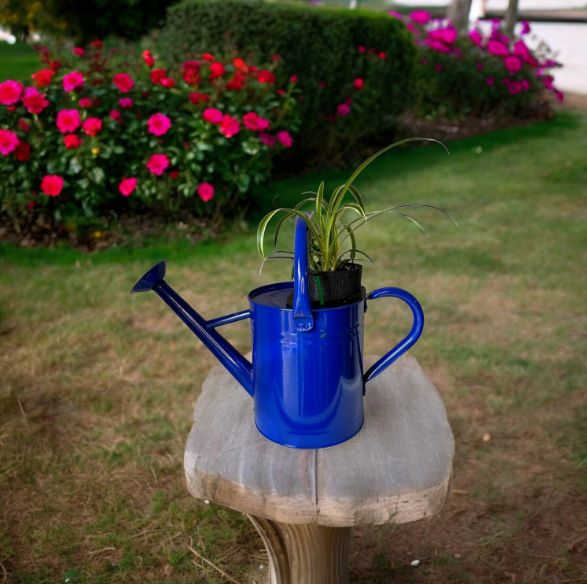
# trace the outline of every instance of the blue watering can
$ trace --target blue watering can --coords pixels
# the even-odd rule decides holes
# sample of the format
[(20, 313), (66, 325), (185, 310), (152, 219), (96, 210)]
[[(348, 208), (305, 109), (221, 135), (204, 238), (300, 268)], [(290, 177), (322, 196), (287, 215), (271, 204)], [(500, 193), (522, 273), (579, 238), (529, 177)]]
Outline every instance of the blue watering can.
[[(272, 284), (255, 289), (248, 294), (249, 309), (207, 321), (165, 282), (166, 260), (157, 264), (138, 281), (130, 293), (153, 290), (160, 296), (254, 399), (256, 427), (265, 437), (282, 445), (295, 448), (325, 448), (344, 442), (358, 433), (363, 424), (363, 398), (366, 383), (381, 373), (418, 340), (424, 325), (423, 312), (416, 298), (402, 289), (389, 287), (377, 289), (353, 304), (338, 307), (312, 310), (308, 289), (308, 254), (309, 236), (306, 222), (298, 218), (295, 229), (294, 281)], [(363, 333), (367, 299), (374, 300), (383, 297), (399, 298), (409, 305), (413, 313), (413, 326), (408, 336), (364, 373), (363, 366)], [(252, 334), (252, 364), (216, 331), (217, 327), (250, 318)], [(288, 300), (293, 290), (293, 307), (288, 307)]]

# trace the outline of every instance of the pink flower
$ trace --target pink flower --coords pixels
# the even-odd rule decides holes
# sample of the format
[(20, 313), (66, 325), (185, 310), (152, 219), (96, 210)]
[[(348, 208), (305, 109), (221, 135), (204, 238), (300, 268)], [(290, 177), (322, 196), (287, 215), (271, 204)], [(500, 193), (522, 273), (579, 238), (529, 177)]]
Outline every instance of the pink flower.
[(483, 68), (483, 64), (481, 63), (477, 63), (476, 66), (477, 69), (481, 71)]
[(510, 94), (514, 95), (522, 91), (522, 87), (521, 84), (515, 81), (513, 81), (508, 84), (508, 90)]
[(65, 75), (63, 79), (63, 87), (66, 92), (70, 92), (79, 87), (83, 86), (84, 80), (82, 73), (74, 71)]
[(161, 176), (165, 170), (169, 165), (169, 160), (167, 156), (163, 154), (153, 154), (150, 158), (146, 165), (150, 172), (156, 175)]
[(160, 113), (154, 113), (149, 119), (147, 123), (148, 127), (148, 131), (156, 136), (160, 136), (166, 134), (171, 126), (171, 122), (168, 117)]
[(196, 92), (192, 93), (190, 93), (189, 98), (191, 103), (195, 105), (199, 105), (200, 103), (204, 103), (208, 101), (210, 99), (208, 95), (202, 93)]
[(429, 12), (422, 10), (413, 11), (410, 15), (410, 19), (414, 22), (419, 23), (417, 24), (423, 25), (427, 24), (431, 19), (431, 15)]
[(408, 22), (406, 25), (406, 28), (415, 35), (419, 35), (421, 32), (412, 22)]
[(25, 90), (25, 94), (23, 98), (23, 104), (29, 113), (36, 114), (41, 113), (43, 109), (49, 106), (49, 101), (45, 99), (46, 94), (40, 94), (36, 89), (32, 88), (28, 88)]
[(205, 53), (203, 54), (202, 55), (202, 60), (213, 63), (215, 60), (215, 59), (211, 54)]
[(273, 147), (275, 143), (276, 139), (276, 137), (270, 134), (264, 132), (260, 132), (259, 138), (262, 142), (270, 147)]
[(260, 83), (274, 83), (275, 81), (275, 75), (269, 71), (267, 70), (260, 70), (257, 75), (257, 78)]
[(386, 57), (386, 53), (384, 52), (379, 52), (378, 56), (379, 56), (380, 59), (385, 59)]
[(55, 73), (50, 69), (44, 69), (30, 76), (35, 82), (36, 85), (42, 87), (49, 86), (51, 82), (52, 77)]
[(481, 45), (483, 41), (483, 37), (481, 33), (476, 29), (470, 31), (469, 36), (471, 40), (475, 45), (480, 46), (482, 46)]
[(169, 173), (169, 177), (174, 180), (178, 178), (180, 175), (180, 171), (178, 170), (174, 170)]
[(298, 81), (298, 76), (296, 75), (292, 75), (289, 80), (290, 82), (294, 83)]
[(197, 188), (197, 192), (201, 199), (206, 202), (212, 199), (214, 195), (214, 188), (211, 184), (207, 183), (203, 183)]
[(85, 50), (82, 48), (78, 47), (74, 47), (72, 50), (73, 54), (74, 54), (77, 56), (84, 56), (85, 54)]
[(65, 136), (64, 137), (64, 144), (67, 150), (68, 149), (75, 149), (79, 147), (83, 142), (83, 140), (76, 135), (74, 134), (69, 134)]
[(129, 108), (133, 108), (134, 104), (133, 99), (131, 98), (121, 98), (120, 97), (119, 102), (120, 107), (124, 109)]
[(516, 73), (522, 68), (522, 64), (519, 58), (515, 56), (509, 56), (504, 59), (504, 64), (509, 73)]
[(218, 124), (222, 123), (223, 118), (223, 114), (220, 110), (213, 108), (206, 108), (202, 114), (203, 119), (207, 122), (218, 125)]
[(281, 131), (277, 133), (277, 138), (282, 145), (286, 147), (291, 147), (293, 143), (293, 141), (288, 131)]
[(162, 79), (166, 77), (166, 70), (164, 69), (154, 69), (150, 72), (150, 76), (151, 80), (154, 84), (160, 84)]
[(513, 53), (523, 61), (529, 60), (531, 56), (530, 51), (522, 39), (514, 43)]
[(222, 134), (229, 138), (235, 135), (240, 131), (240, 122), (235, 118), (226, 114), (224, 115), (221, 123), (220, 124), (220, 130)]
[(244, 115), (242, 119), (244, 124), (247, 129), (255, 131), (261, 131), (270, 129), (270, 121), (259, 116), (254, 112), (249, 112)]
[(360, 53), (364, 53), (366, 52), (366, 48), (363, 46), (359, 46), (358, 48), (358, 52)]
[(79, 101), (79, 106), (84, 109), (89, 108), (92, 106), (92, 99), (88, 98), (81, 98)]
[(564, 93), (558, 90), (555, 90), (555, 94), (557, 98), (559, 101), (563, 101), (564, 99)]
[(175, 85), (175, 80), (168, 78), (165, 77), (160, 80), (160, 85), (167, 88), (173, 88)]
[(364, 83), (363, 79), (359, 78), (356, 78), (353, 83), (354, 87), (357, 89), (363, 89), (364, 85)]
[(389, 11), (387, 14), (400, 20), (402, 20), (402, 14), (398, 13), (400, 12), (393, 11)]
[(117, 110), (111, 110), (109, 114), (109, 117), (114, 120), (116, 121), (120, 119), (121, 119), (121, 113)]
[(521, 85), (523, 91), (526, 92), (529, 90), (529, 82), (525, 79), (520, 82), (520, 86)]
[(30, 125), (24, 119), (20, 119), (17, 124), (19, 129), (26, 133), (28, 133), (30, 130)]
[(19, 143), (19, 140), (17, 136), (14, 132), (8, 130), (0, 129), (0, 154), (5, 156), (9, 154), (16, 149)]
[(439, 71), (443, 70), (443, 66), (440, 64), (436, 64), (435, 66), (435, 70), (438, 71)]
[(422, 42), (433, 50), (440, 52), (446, 53), (450, 53), (452, 49), (442, 41), (434, 39), (427, 39)]
[(93, 47), (97, 49), (101, 49), (103, 46), (103, 44), (101, 40), (95, 40), (90, 43), (90, 45)]
[(343, 104), (338, 105), (336, 115), (339, 116), (345, 116), (349, 114), (350, 110), (349, 106), (347, 104), (343, 103)]
[(150, 52), (150, 50), (144, 50), (142, 54), (143, 59), (149, 68), (153, 68), (155, 61)]
[(494, 77), (488, 77), (486, 80), (486, 84), (489, 86), (493, 85), (495, 81)]
[(62, 190), (64, 181), (63, 178), (57, 175), (45, 175), (42, 180), (41, 185), (41, 189), (44, 194), (50, 196), (58, 196)]
[(78, 110), (73, 109), (69, 110), (63, 110), (59, 111), (57, 115), (56, 124), (58, 128), (63, 134), (68, 133), (72, 133), (80, 126), (81, 122)]
[(21, 95), (23, 88), (22, 84), (12, 80), (8, 80), (0, 84), (0, 103), (7, 105), (11, 105), (17, 103)]
[(443, 42), (447, 44), (452, 44), (457, 40), (458, 34), (456, 30), (452, 28), (442, 28), (433, 30), (428, 33), (428, 38), (434, 40), (438, 40)]
[(552, 76), (548, 75), (542, 78), (543, 82), (545, 88), (549, 90), (554, 90), (553, 84), (554, 79)]
[(215, 62), (210, 65), (210, 74), (209, 78), (211, 82), (212, 81), (217, 78), (223, 76), (225, 73), (225, 69), (223, 64), (218, 62)]
[(130, 91), (134, 85), (134, 82), (127, 73), (118, 73), (113, 76), (113, 83), (121, 92), (126, 93)]
[(531, 28), (528, 22), (526, 21), (521, 21), (520, 23), (522, 26), (522, 28), (520, 32), (520, 35), (525, 35), (531, 32)]
[(94, 118), (89, 118), (84, 121), (82, 127), (83, 131), (87, 134), (91, 136), (95, 136), (101, 131), (102, 127), (102, 120), (98, 118), (92, 117)]
[(121, 194), (127, 197), (135, 190), (137, 183), (137, 179), (133, 177), (129, 178), (123, 179), (120, 183), (118, 188)]
[(490, 40), (487, 47), (488, 52), (494, 55), (499, 56), (508, 56), (509, 54), (508, 48), (502, 43), (498, 41)]

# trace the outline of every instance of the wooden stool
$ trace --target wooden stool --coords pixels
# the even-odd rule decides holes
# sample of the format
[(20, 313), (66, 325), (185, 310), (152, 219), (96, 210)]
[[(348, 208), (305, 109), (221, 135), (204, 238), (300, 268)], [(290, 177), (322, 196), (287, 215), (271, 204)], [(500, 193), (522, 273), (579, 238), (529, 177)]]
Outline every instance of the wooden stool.
[[(441, 509), (447, 497), (451, 481), (454, 441), (441, 398), (414, 358), (406, 354), (375, 379), (367, 384), (364, 427), (356, 436), (344, 443), (327, 449), (299, 450), (283, 447), (264, 438), (254, 426), (253, 401), (223, 367), (216, 367), (209, 373), (194, 411), (194, 423), (186, 447), (184, 463), (188, 488), (194, 497), (246, 513), (260, 534), (270, 557), (269, 584), (348, 584), (348, 556), (352, 526), (362, 524), (405, 523), (431, 517)], [(365, 358), (365, 370), (378, 359), (370, 356)]]

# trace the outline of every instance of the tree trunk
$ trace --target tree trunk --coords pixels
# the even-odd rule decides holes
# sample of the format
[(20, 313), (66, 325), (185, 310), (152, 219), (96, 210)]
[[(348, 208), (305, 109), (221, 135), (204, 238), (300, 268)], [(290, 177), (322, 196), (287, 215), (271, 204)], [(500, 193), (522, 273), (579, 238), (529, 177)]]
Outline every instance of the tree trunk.
[(505, 18), (505, 32), (508, 37), (513, 35), (515, 24), (516, 26), (518, 11), (518, 0), (509, 0), (508, 7), (506, 11)]
[(468, 25), (469, 16), (472, 0), (451, 0), (451, 1), (448, 7), (446, 16), (453, 24), (458, 31), (465, 29)]

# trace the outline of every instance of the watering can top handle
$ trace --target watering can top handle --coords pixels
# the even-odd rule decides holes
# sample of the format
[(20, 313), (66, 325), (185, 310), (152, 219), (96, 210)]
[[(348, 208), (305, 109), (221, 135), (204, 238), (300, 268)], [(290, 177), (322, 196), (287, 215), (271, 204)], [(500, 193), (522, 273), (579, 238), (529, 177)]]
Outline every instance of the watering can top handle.
[(308, 274), (309, 228), (306, 222), (299, 216), (296, 221), (295, 232), (294, 265), (294, 292), (293, 309), (295, 325), (298, 332), (306, 332), (314, 329), (314, 321), (312, 313), (308, 284)]

